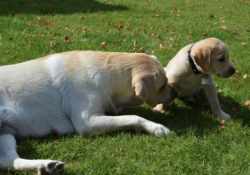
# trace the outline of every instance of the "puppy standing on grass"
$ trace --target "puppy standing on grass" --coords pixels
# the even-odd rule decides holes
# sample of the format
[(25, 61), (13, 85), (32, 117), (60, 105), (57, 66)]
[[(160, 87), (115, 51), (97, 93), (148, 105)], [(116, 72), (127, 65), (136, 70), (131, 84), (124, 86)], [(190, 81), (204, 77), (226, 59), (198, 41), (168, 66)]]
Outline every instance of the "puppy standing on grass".
[[(191, 44), (181, 49), (173, 59), (169, 63), (165, 69), (167, 78), (169, 83), (173, 85), (178, 92), (178, 97), (186, 97), (190, 101), (194, 101), (193, 96), (199, 92), (200, 88), (204, 88), (205, 93), (208, 101), (215, 116), (220, 116), (221, 119), (231, 119), (230, 115), (226, 113), (220, 108), (220, 104), (217, 95), (217, 91), (215, 85), (213, 81), (213, 75), (225, 78), (229, 77), (234, 74), (235, 70), (231, 64), (229, 60), (229, 55), (228, 50), (226, 46), (223, 42), (216, 38), (207, 38), (209, 39), (202, 40), (194, 44)], [(158, 104), (154, 109), (154, 111), (164, 112), (167, 104)]]
[(38, 170), (38, 175), (46, 175), (51, 174), (55, 175), (64, 170), (66, 164), (62, 162), (54, 160), (29, 160), (20, 158), (15, 150), (16, 142), (15, 137), (19, 138), (34, 137), (41, 137), (54, 132), (61, 134), (66, 134), (74, 132), (85, 135), (97, 135), (112, 130), (127, 129), (144, 130), (161, 137), (169, 133), (169, 129), (162, 125), (147, 120), (141, 117), (134, 115), (129, 115), (115, 116), (122, 108), (127, 107), (139, 106), (144, 102), (153, 108), (159, 103), (171, 103), (177, 95), (176, 91), (172, 86), (167, 83), (166, 72), (156, 57), (143, 54), (113, 53), (109, 52), (79, 51), (74, 51), (56, 54), (30, 61), (18, 64), (5, 66), (0, 67), (0, 170), (6, 170), (11, 169), (21, 171), (34, 171)]

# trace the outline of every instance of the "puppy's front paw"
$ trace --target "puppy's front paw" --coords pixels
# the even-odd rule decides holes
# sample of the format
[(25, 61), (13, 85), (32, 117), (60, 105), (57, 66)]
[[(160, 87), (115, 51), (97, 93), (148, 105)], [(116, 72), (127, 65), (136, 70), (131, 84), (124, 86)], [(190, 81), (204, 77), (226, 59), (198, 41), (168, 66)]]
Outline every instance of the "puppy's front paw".
[(223, 111), (221, 111), (220, 114), (215, 114), (215, 117), (218, 117), (219, 116), (221, 120), (230, 120), (231, 118), (231, 116)]
[(228, 114), (222, 111), (220, 117), (220, 119), (229, 120), (231, 119), (231, 116)]
[(164, 108), (164, 104), (158, 104), (154, 109), (153, 107), (153, 112), (156, 113), (164, 113), (165, 112)]
[(57, 175), (62, 172), (64, 171), (64, 170), (67, 166), (67, 164), (63, 162), (60, 162), (53, 161), (49, 162), (47, 165), (39, 167), (38, 166), (38, 170), (37, 175)]
[(162, 114), (165, 113), (165, 110), (157, 110), (153, 109), (153, 113), (157, 114), (161, 114), (160, 113)]

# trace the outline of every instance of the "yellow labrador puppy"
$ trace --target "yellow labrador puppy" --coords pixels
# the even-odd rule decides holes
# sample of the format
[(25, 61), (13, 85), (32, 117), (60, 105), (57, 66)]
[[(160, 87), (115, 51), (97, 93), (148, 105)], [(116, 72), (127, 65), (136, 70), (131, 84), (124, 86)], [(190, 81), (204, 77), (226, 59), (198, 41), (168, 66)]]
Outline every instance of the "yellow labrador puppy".
[[(215, 85), (213, 81), (213, 75), (220, 77), (226, 78), (231, 76), (235, 71), (229, 60), (229, 55), (228, 50), (226, 46), (223, 42), (216, 38), (207, 38), (209, 39), (202, 40), (194, 44), (188, 45), (180, 50), (177, 54), (169, 63), (165, 69), (167, 73), (168, 82), (174, 86), (178, 92), (178, 97), (186, 97), (188, 100), (193, 101), (193, 96), (199, 92), (200, 88), (204, 88), (205, 93), (208, 101), (215, 116), (220, 116), (221, 119), (231, 119), (230, 115), (224, 112), (220, 107), (220, 106)], [(158, 104), (154, 109), (154, 111), (163, 112), (167, 104)]]
[(114, 116), (124, 107), (131, 107), (140, 105), (144, 102), (153, 108), (159, 103), (169, 103), (178, 95), (175, 89), (167, 83), (166, 73), (156, 57), (143, 54), (116, 53), (106, 52), (82, 51), (72, 51), (52, 55), (19, 64), (4, 66), (0, 67), (0, 169), (3, 170), (11, 169), (21, 171), (38, 171), (39, 175), (51, 174), (55, 175), (64, 170), (67, 165), (63, 162), (52, 160), (29, 160), (20, 158), (15, 150), (16, 142), (15, 138), (37, 137), (41, 137), (51, 133), (66, 134), (74, 132), (85, 135), (97, 135), (107, 131), (131, 128), (137, 130), (144, 130), (154, 134), (158, 137), (162, 137), (170, 132), (168, 128), (135, 115)]

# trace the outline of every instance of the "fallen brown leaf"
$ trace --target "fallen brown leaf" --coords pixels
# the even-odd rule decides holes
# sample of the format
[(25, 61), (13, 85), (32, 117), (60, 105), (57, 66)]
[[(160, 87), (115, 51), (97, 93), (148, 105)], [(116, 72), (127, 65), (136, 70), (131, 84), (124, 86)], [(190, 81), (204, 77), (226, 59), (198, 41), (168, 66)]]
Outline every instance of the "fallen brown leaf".
[(243, 77), (243, 79), (246, 79), (247, 78), (247, 74), (246, 73)]
[(218, 89), (218, 92), (222, 92), (222, 90), (220, 89)]
[(49, 41), (51, 42), (51, 47), (54, 47), (58, 45), (59, 43), (54, 40)]
[(241, 45), (243, 45), (243, 46), (247, 44), (242, 42)]
[(237, 69), (233, 75), (239, 74), (240, 73)]
[(193, 33), (194, 32), (190, 31), (190, 34), (193, 38)]
[(137, 47), (137, 44), (135, 39), (134, 44), (134, 46)]
[(227, 27), (226, 26), (222, 26), (218, 28), (225, 31), (227, 31)]
[(220, 123), (221, 126), (224, 126), (225, 122), (225, 120), (222, 120)]
[(176, 105), (175, 101), (174, 101), (170, 103), (173, 107), (174, 106)]
[(174, 41), (174, 39), (172, 38), (169, 39), (172, 41)]
[(237, 82), (236, 78), (235, 78), (231, 79), (232, 84), (233, 83), (236, 83)]
[(207, 34), (206, 33), (202, 33), (203, 36), (207, 36)]
[(101, 45), (104, 50), (105, 48), (105, 42), (103, 42), (99, 44)]
[(39, 34), (38, 37), (39, 38), (45, 38), (45, 35), (43, 35)]
[(245, 102), (245, 106), (248, 107), (250, 103), (250, 100), (248, 100)]
[(84, 33), (88, 31), (87, 30), (84, 26), (83, 28), (83, 31)]
[(13, 37), (11, 36), (10, 35), (9, 40), (13, 40)]
[(69, 39), (69, 37), (67, 35), (64, 39), (63, 37), (63, 41), (67, 43), (68, 43)]

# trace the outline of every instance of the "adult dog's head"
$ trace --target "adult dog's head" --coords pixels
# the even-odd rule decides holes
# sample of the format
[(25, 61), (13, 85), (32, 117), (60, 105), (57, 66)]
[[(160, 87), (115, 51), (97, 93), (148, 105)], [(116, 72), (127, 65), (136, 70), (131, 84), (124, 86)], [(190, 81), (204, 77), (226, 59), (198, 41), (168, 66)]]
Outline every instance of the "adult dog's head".
[(193, 48), (192, 49), (191, 54), (196, 64), (202, 71), (202, 72), (210, 74), (214, 74), (220, 77), (226, 78), (231, 76), (235, 71), (234, 67), (232, 65), (229, 60), (229, 55), (228, 50), (226, 46), (223, 42), (216, 38), (207, 38), (209, 39), (202, 40), (194, 44)]
[(164, 69), (158, 60), (154, 56), (150, 56), (145, 54), (140, 54), (140, 56), (136, 59), (134, 61), (135, 68), (132, 72), (132, 85), (135, 91), (135, 95), (139, 97), (147, 104), (152, 107), (154, 107), (159, 103), (169, 103), (173, 101), (178, 95), (177, 91), (169, 84), (167, 79), (165, 70)]

